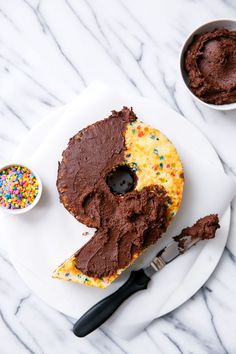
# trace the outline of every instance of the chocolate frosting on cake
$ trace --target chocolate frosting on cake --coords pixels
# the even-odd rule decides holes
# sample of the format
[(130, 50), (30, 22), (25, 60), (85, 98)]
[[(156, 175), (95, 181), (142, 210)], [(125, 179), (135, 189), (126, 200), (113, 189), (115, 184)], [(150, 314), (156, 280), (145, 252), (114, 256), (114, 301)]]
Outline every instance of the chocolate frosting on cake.
[(99, 278), (113, 274), (118, 270), (128, 266), (134, 254), (141, 251), (155, 242), (167, 228), (167, 196), (163, 187), (156, 186), (145, 188), (141, 191), (134, 190), (122, 195), (113, 194), (106, 182), (107, 177), (112, 170), (118, 166), (124, 164), (125, 159), (124, 155), (125, 151), (124, 131), (128, 123), (134, 121), (136, 117), (132, 110), (125, 107), (119, 112), (113, 111), (111, 116), (88, 127), (80, 132), (71, 139), (67, 148), (63, 153), (63, 159), (59, 165), (57, 185), (61, 201), (68, 210), (80, 221), (88, 226), (97, 228), (97, 230), (91, 240), (82, 247), (76, 254), (77, 261), (76, 265), (79, 270), (88, 275)]
[(236, 102), (236, 31), (230, 31), (226, 29), (216, 29), (216, 30), (198, 35), (194, 37), (192, 42), (185, 53), (185, 69), (188, 75), (190, 87), (196, 96), (206, 102), (214, 104), (223, 104)]

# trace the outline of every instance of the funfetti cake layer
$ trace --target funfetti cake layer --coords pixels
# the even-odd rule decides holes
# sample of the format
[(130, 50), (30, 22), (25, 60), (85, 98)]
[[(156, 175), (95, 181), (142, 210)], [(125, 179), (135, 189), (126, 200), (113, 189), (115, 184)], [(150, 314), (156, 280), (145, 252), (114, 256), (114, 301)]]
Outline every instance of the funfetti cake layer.
[[(63, 263), (54, 273), (53, 276), (62, 279), (99, 287), (106, 287), (144, 251), (149, 246), (155, 243), (161, 236), (178, 210), (181, 202), (184, 183), (182, 164), (174, 146), (161, 132), (138, 120), (132, 109), (124, 107), (120, 112), (112, 112), (111, 116), (84, 129), (71, 138), (67, 148), (63, 153), (62, 161), (59, 165), (57, 185), (61, 201), (67, 210), (71, 213), (81, 222), (97, 230), (92, 238), (68, 260)], [(116, 193), (108, 182), (115, 173), (123, 173), (124, 169), (129, 171), (133, 183), (125, 193)]]

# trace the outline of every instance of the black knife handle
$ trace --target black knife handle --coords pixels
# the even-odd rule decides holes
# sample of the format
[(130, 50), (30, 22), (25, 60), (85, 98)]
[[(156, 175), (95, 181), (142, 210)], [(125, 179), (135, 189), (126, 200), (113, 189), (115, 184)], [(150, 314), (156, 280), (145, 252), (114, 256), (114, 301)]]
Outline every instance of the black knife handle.
[(136, 292), (141, 290), (146, 289), (150, 279), (145, 273), (142, 268), (141, 270), (131, 272), (130, 276), (126, 282), (116, 291), (96, 304), (91, 308), (74, 324), (73, 331), (75, 335), (79, 337), (83, 337), (87, 335), (102, 325), (116, 310), (127, 298)]

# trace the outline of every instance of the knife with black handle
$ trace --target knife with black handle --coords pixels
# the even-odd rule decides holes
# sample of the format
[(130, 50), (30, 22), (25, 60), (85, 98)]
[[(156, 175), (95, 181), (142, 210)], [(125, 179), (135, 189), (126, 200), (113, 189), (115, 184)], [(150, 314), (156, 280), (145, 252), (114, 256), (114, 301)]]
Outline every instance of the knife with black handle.
[[(131, 272), (130, 276), (126, 282), (116, 291), (96, 304), (91, 308), (74, 324), (73, 331), (76, 336), (83, 337), (92, 332), (103, 324), (116, 310), (127, 298), (138, 291), (146, 289), (150, 280), (152, 275), (159, 271), (167, 264), (201, 240), (200, 238), (193, 238), (190, 236), (181, 236), (183, 237), (174, 238), (164, 249), (159, 252), (147, 268)], [(182, 249), (182, 245), (184, 245), (184, 250)]]

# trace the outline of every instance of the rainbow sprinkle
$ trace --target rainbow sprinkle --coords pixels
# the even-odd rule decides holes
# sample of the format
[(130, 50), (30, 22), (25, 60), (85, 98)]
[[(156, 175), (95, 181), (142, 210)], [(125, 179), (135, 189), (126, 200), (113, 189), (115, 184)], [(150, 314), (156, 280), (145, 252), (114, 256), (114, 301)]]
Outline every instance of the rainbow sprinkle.
[(12, 165), (4, 169), (0, 170), (0, 205), (8, 209), (22, 209), (27, 207), (32, 204), (36, 197), (38, 193), (39, 188), (38, 181), (29, 169), (25, 167)]

